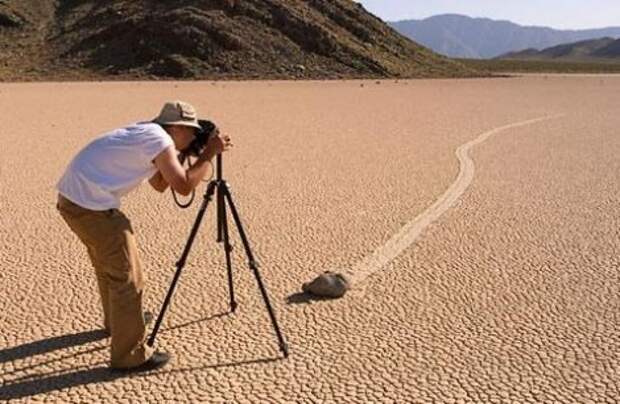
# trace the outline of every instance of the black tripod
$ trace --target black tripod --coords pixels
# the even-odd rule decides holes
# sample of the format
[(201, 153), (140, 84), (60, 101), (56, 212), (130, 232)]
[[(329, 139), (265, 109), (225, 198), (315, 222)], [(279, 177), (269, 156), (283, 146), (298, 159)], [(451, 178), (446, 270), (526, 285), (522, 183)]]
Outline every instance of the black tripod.
[(231, 312), (235, 312), (238, 304), (235, 300), (232, 273), (231, 257), (232, 247), (229, 240), (228, 223), (226, 208), (226, 204), (228, 204), (245, 250), (246, 255), (249, 261), (249, 267), (253, 272), (277, 337), (280, 349), (286, 358), (288, 355), (288, 347), (280, 330), (258, 269), (258, 265), (255, 260), (229, 189), (229, 185), (222, 177), (222, 156), (218, 153), (216, 163), (216, 179), (209, 182), (199, 211), (180, 259), (176, 264), (177, 269), (147, 344), (152, 347), (182, 270), (184, 266), (204, 215), (211, 200), (217, 189), (217, 243), (223, 242), (226, 259), (230, 297), (230, 306)]

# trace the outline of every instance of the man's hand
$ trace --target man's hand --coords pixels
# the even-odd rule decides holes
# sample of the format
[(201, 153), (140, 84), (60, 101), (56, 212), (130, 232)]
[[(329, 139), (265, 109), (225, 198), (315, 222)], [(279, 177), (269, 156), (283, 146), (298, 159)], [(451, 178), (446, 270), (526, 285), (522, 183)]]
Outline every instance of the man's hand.
[(215, 155), (222, 153), (229, 150), (233, 145), (230, 136), (221, 134), (218, 128), (215, 128), (213, 134), (210, 138), (202, 154), (210, 161)]

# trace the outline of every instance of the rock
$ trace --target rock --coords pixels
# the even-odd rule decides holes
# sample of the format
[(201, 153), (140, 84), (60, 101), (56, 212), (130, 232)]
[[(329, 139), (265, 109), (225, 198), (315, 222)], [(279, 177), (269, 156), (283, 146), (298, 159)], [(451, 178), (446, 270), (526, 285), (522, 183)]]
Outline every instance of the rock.
[(351, 289), (351, 283), (347, 276), (330, 271), (326, 271), (310, 282), (303, 284), (302, 289), (303, 292), (322, 297), (337, 298), (344, 296), (347, 291)]

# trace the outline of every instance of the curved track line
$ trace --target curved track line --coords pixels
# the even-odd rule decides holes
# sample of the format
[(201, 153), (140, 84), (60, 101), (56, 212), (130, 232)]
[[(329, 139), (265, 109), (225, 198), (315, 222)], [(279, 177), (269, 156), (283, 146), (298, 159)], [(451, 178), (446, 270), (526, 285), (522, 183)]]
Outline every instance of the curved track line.
[(351, 268), (350, 275), (354, 285), (362, 282), (372, 275), (381, 270), (404, 250), (414, 243), (426, 227), (436, 220), (456, 202), (469, 186), (473, 180), (475, 169), (474, 163), (469, 155), (469, 151), (475, 146), (485, 141), (492, 136), (509, 129), (530, 125), (543, 121), (557, 118), (564, 115), (552, 115), (511, 124), (493, 129), (482, 134), (475, 139), (460, 146), (456, 151), (456, 155), (460, 163), (460, 169), (457, 178), (441, 197), (432, 205), (414, 219), (408, 223), (395, 235), (371, 255), (363, 259)]

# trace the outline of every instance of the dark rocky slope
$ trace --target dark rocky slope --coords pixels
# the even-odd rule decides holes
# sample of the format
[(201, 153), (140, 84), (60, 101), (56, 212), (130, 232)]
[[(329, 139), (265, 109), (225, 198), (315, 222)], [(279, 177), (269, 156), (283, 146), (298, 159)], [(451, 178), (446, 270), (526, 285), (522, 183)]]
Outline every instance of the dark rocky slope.
[(0, 78), (13, 80), (36, 79), (174, 78), (195, 79), (230, 78), (309, 78), (398, 77), (464, 77), (478, 75), (471, 69), (434, 53), (402, 36), (351, 0), (186, 0), (166, 2), (155, 0), (38, 0), (0, 0), (0, 68)]

